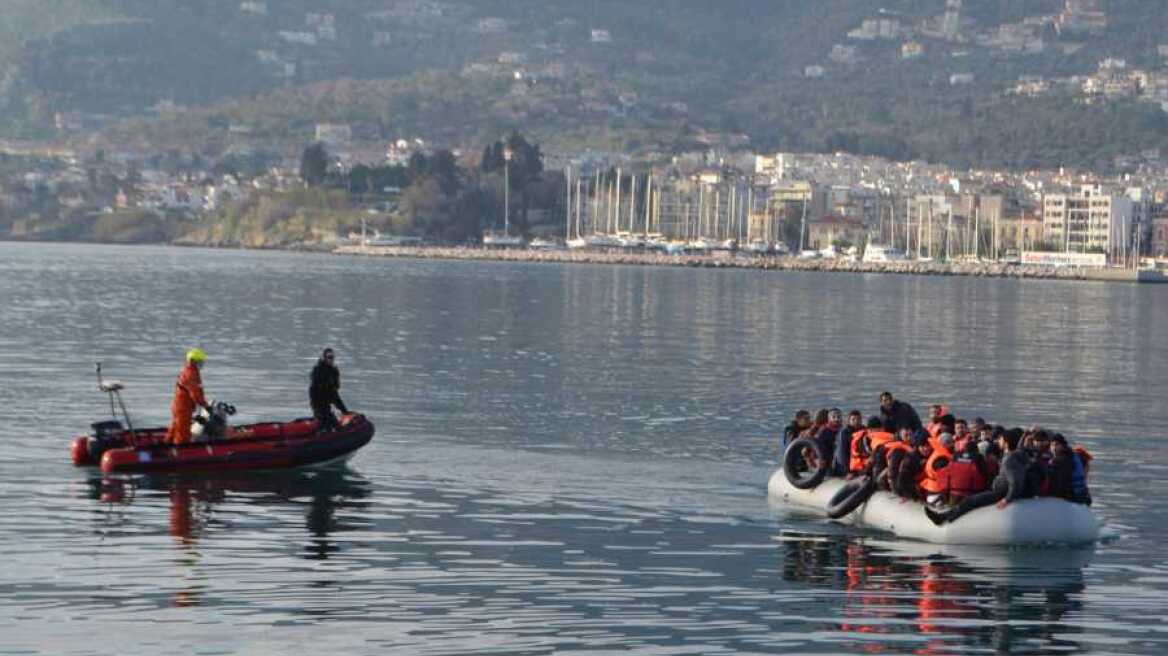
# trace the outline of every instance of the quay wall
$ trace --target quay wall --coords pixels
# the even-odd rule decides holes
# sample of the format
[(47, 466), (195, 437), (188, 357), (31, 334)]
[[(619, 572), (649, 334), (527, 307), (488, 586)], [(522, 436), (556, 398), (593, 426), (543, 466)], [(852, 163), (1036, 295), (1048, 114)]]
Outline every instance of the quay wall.
[(396, 246), (372, 246), (347, 245), (334, 248), (334, 254), (427, 259), (468, 260), (484, 260), (517, 262), (658, 266), (681, 266), (711, 268), (736, 268), (787, 271), (920, 275), (950, 275), (1029, 279), (1075, 280), (1140, 283), (1168, 283), (1168, 277), (1158, 271), (1137, 271), (1111, 268), (1061, 267), (1030, 265), (1010, 265), (998, 263), (932, 262), (905, 261), (877, 263), (854, 262), (842, 259), (808, 259), (774, 256), (754, 256), (744, 253), (728, 253), (672, 255), (652, 252), (565, 250), (494, 249), (470, 247)]

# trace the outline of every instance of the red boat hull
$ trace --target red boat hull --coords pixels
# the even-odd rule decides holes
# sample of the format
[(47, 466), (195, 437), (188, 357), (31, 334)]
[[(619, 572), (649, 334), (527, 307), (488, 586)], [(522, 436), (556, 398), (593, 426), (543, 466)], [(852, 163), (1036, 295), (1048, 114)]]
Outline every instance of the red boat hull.
[(374, 425), (361, 414), (343, 416), (337, 429), (321, 433), (317, 420), (303, 419), (285, 423), (268, 423), (234, 427), (231, 436), (209, 442), (199, 442), (176, 446), (164, 443), (166, 429), (147, 429), (99, 438), (85, 436), (75, 439), (71, 450), (76, 465), (93, 465), (99, 462), (103, 473), (160, 472), (167, 471), (222, 471), (288, 469), (321, 464), (347, 457), (370, 441), (374, 433)]

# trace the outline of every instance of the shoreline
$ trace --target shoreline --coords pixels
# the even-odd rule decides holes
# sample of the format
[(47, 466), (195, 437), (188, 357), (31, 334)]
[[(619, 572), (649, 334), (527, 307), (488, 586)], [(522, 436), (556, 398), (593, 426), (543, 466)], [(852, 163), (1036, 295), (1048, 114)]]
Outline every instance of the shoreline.
[(1168, 284), (1168, 271), (1109, 268), (1063, 267), (990, 263), (958, 263), (904, 261), (877, 263), (854, 262), (843, 259), (804, 259), (788, 256), (763, 256), (725, 252), (702, 255), (684, 254), (678, 255), (650, 252), (571, 250), (492, 249), (481, 247), (405, 246), (375, 246), (312, 244), (254, 247), (232, 244), (201, 244), (186, 242), (158, 242), (154, 243), (0, 239), (3, 243), (50, 244), (82, 244), (116, 246), (166, 246), (180, 248), (196, 248), (267, 251), (295, 253), (434, 260), (492, 261), (519, 263), (545, 263), (591, 265), (651, 266), (729, 269), (750, 269), (770, 271), (904, 275), (959, 276), (1011, 279), (1082, 281), (1148, 284)]
[(876, 263), (855, 262), (842, 259), (803, 259), (787, 256), (762, 256), (725, 252), (703, 255), (671, 255), (650, 252), (501, 249), (425, 246), (370, 246), (347, 245), (334, 247), (331, 252), (337, 255), (442, 260), (464, 260), (599, 265), (666, 266), (679, 267), (750, 269), (771, 271), (954, 276), (1023, 279), (1146, 283), (1168, 283), (1168, 276), (1159, 271), (1110, 268), (1063, 267), (988, 263), (956, 263), (907, 261)]

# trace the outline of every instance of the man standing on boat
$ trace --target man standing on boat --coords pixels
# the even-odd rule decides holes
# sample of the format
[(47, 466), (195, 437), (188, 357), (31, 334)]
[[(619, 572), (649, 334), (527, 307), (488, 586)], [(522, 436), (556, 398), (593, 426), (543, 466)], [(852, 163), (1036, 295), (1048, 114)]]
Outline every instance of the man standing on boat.
[(331, 430), (337, 427), (337, 419), (331, 410), (334, 405), (344, 414), (349, 414), (347, 408), (339, 395), (340, 381), (339, 369), (335, 365), (335, 354), (332, 348), (325, 348), (320, 358), (311, 372), (311, 382), (309, 390), (310, 403), (312, 408), (314, 417), (319, 421), (321, 430)]
[(175, 393), (171, 407), (172, 421), (166, 437), (168, 443), (178, 445), (189, 443), (191, 439), (191, 422), (193, 413), (197, 407), (202, 407), (210, 411), (210, 407), (206, 400), (201, 381), (201, 369), (206, 360), (206, 353), (201, 348), (193, 348), (187, 352), (185, 365), (178, 376)]
[(910, 404), (895, 399), (891, 392), (885, 391), (880, 395), (881, 417), (885, 424), (892, 423), (891, 432), (897, 433), (904, 428), (914, 432), (923, 428), (919, 415)]

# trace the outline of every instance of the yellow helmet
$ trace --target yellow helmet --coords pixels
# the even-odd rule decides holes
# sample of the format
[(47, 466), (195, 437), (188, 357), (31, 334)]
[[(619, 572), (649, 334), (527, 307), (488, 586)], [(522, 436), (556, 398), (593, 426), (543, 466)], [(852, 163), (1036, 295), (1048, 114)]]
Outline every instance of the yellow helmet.
[(201, 349), (196, 347), (189, 350), (186, 355), (187, 362), (205, 362), (207, 358), (206, 353)]

